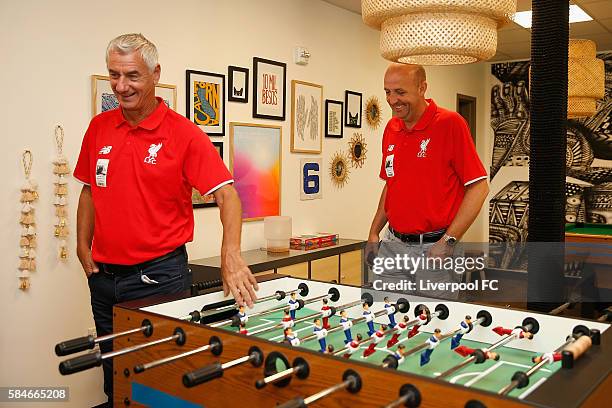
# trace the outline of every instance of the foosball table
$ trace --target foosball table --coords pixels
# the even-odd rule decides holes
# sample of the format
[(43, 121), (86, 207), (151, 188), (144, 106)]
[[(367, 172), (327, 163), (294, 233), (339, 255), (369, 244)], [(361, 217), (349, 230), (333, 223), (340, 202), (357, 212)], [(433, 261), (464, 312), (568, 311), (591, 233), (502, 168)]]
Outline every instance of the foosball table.
[(60, 362), (60, 373), (70, 374), (100, 365), (105, 358), (114, 358), (114, 406), (189, 407), (406, 407), (605, 407), (612, 389), (612, 335), (609, 324), (489, 306), (406, 296), (343, 285), (271, 275), (260, 278), (258, 300), (253, 309), (237, 308), (233, 301), (224, 297), (221, 288), (207, 290), (205, 294), (164, 301), (137, 301), (116, 306), (114, 312), (114, 334), (97, 339), (90, 336), (57, 344), (56, 353), (62, 356), (94, 347), (99, 341), (114, 341), (114, 351), (105, 355), (96, 350)]

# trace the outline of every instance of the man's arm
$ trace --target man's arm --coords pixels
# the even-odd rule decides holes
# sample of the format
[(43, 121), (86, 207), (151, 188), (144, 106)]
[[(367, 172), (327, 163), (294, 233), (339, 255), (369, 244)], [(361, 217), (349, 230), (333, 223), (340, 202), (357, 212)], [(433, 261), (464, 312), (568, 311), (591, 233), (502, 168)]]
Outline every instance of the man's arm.
[(84, 185), (81, 192), (78, 205), (77, 214), (77, 255), (82, 265), (84, 271), (88, 277), (93, 273), (98, 273), (99, 269), (97, 265), (93, 260), (91, 251), (91, 247), (93, 238), (95, 218), (94, 213), (94, 208), (90, 186)]
[[(463, 199), (456, 215), (445, 233), (448, 235), (460, 239), (472, 224), (480, 211), (485, 200), (489, 192), (489, 187), (486, 179), (482, 179), (466, 186)], [(428, 255), (433, 257), (446, 255), (449, 250), (443, 237), (435, 245), (430, 248)]]
[(220, 217), (223, 227), (223, 237), (221, 251), (221, 270), (223, 282), (224, 292), (226, 296), (231, 292), (238, 305), (246, 303), (249, 307), (253, 307), (253, 303), (257, 298), (255, 291), (259, 289), (257, 282), (241, 256), (241, 247), (240, 249), (242, 217), (241, 203), (237, 193), (233, 186), (228, 184), (223, 186), (212, 193), (220, 209)]
[(368, 236), (368, 242), (372, 242), (379, 243), (379, 235), (381, 231), (387, 223), (387, 219), (385, 211), (385, 205), (387, 189), (386, 183), (380, 197), (378, 207), (372, 222), (370, 230)]

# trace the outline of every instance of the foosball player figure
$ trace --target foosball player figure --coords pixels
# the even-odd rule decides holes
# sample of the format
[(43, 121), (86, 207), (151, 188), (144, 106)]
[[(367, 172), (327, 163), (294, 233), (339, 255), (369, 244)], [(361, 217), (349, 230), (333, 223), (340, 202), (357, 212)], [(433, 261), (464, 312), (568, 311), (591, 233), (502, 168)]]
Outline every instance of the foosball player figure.
[(331, 308), (328, 304), (329, 299), (325, 298), (322, 300), (323, 304), (323, 305), (321, 309), (322, 320), (323, 328), (327, 330), (329, 330), (331, 326), (329, 324), (329, 317), (331, 313)]
[(333, 353), (335, 349), (333, 345), (332, 344), (328, 344), (326, 349), (324, 353), (327, 354), (333, 354)]
[(374, 316), (372, 312), (369, 309), (369, 304), (364, 302), (362, 306), (363, 306), (363, 317), (364, 317), (368, 327), (368, 336), (373, 336), (371, 335), (375, 332), (373, 320), (374, 320)]
[(315, 318), (314, 321), (313, 333), (315, 334), (318, 340), (320, 346), (320, 350), (319, 351), (323, 353), (326, 351), (326, 341), (327, 331), (326, 329), (322, 327), (321, 320), (320, 318)]
[(388, 297), (384, 297), (384, 307), (387, 313), (390, 322), (388, 326), (392, 328), (394, 328), (396, 325), (395, 319), (394, 315), (396, 311), (396, 309), (394, 305), (390, 303), (390, 301)]
[(465, 346), (458, 346), (453, 350), (464, 357), (472, 356), (476, 356), (477, 358), (475, 362), (478, 364), (490, 359), (492, 360), (499, 361), (500, 355), (496, 353), (491, 351), (487, 351), (480, 349), (475, 349)]
[(285, 342), (286, 342), (293, 346), (298, 346), (300, 343), (299, 337), (298, 339), (293, 332), (291, 327), (287, 327), (289, 328), (284, 329)]
[(364, 351), (363, 356), (364, 358), (369, 356), (376, 352), (376, 351), (375, 347), (384, 339), (385, 335), (385, 331), (387, 330), (387, 326), (385, 325), (381, 325), (379, 329), (371, 335), (372, 339), (371, 343), (370, 344), (366, 350)]
[(558, 361), (561, 361), (562, 357), (562, 353), (558, 352), (548, 352), (550, 353), (545, 353), (540, 356), (536, 356), (532, 357), (532, 362), (537, 364), (543, 361), (547, 361), (548, 365)]
[(347, 351), (343, 356), (344, 358), (348, 358), (353, 354), (358, 351), (360, 347), (360, 343), (362, 340), (362, 336), (361, 334), (357, 334), (356, 339), (351, 341), (347, 345)]
[(241, 325), (242, 323), (246, 324), (248, 321), (248, 316), (246, 313), (245, 307), (244, 305), (240, 305), (238, 309), (238, 311), (237, 315), (240, 320)]
[(290, 296), (290, 298), (288, 302), (291, 319), (295, 320), (296, 316), (296, 310), (298, 309), (299, 305), (299, 304), (296, 298), (296, 292), (292, 292)]
[(431, 355), (436, 347), (439, 345), (440, 338), (442, 337), (441, 330), (436, 328), (431, 336), (426, 340), (425, 344), (427, 344), (427, 348), (422, 352), (420, 360), (420, 367), (428, 363), (429, 363)]
[(345, 309), (340, 312), (340, 323), (343, 329), (346, 338), (344, 341), (345, 345), (346, 344), (350, 343), (353, 339), (352, 338), (351, 328), (353, 324), (352, 323), (348, 318), (348, 315)]
[(392, 336), (392, 337), (387, 343), (387, 348), (389, 348), (398, 343), (399, 339), (403, 332), (407, 331), (407, 323), (409, 319), (408, 315), (404, 315), (403, 321), (399, 322), (397, 326), (396, 331)]
[(517, 326), (517, 327), (513, 329), (509, 329), (499, 326), (492, 329), (495, 333), (501, 336), (506, 335), (516, 334), (518, 339), (521, 339), (526, 338), (531, 340), (533, 338), (533, 334), (529, 332), (525, 332), (521, 326)]
[(290, 315), (290, 311), (287, 307), (287, 309), (284, 309), (284, 316), (281, 321), (282, 325), (283, 325), (283, 329), (290, 328), (288, 327), (293, 327), (295, 323), (293, 319), (292, 319)]
[(466, 315), (464, 320), (459, 324), (459, 330), (455, 336), (451, 340), (451, 350), (453, 350), (460, 345), (460, 342), (464, 334), (468, 333), (472, 330), (473, 326), (470, 315)]
[(420, 314), (417, 317), (417, 324), (413, 325), (411, 329), (408, 333), (408, 338), (411, 338), (418, 334), (420, 327), (427, 324), (429, 321), (429, 317), (428, 317), (426, 309), (422, 309)]
[(239, 331), (240, 334), (246, 335), (248, 334), (248, 330), (246, 328), (246, 324), (242, 322), (240, 322)]
[(400, 364), (404, 362), (404, 355), (406, 350), (405, 349), (405, 345), (401, 344), (400, 344), (392, 355), (398, 360), (398, 364)]

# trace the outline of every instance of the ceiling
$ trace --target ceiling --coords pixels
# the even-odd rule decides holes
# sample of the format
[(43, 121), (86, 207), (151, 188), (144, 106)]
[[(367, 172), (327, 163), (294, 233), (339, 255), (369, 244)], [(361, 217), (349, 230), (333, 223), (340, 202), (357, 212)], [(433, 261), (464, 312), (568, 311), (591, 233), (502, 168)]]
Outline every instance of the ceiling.
[[(570, 24), (570, 38), (590, 39), (596, 42), (598, 51), (612, 50), (612, 0), (572, 0), (571, 3), (578, 5), (593, 18), (593, 21)], [(528, 59), (530, 55), (530, 37), (531, 31), (511, 22), (510, 24), (500, 29), (498, 33), (498, 39), (497, 54), (489, 61), (499, 61), (519, 59)], [(361, 14), (361, 0), (322, 0), (355, 13)], [(517, 11), (531, 10), (531, 0), (517, 0)]]

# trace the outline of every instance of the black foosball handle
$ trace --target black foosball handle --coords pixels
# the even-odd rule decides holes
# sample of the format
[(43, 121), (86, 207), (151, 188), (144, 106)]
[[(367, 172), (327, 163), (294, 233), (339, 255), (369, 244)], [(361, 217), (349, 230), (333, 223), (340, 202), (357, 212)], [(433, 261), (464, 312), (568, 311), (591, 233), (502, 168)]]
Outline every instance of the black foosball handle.
[(182, 379), (183, 383), (186, 387), (190, 388), (203, 383), (223, 376), (223, 369), (221, 363), (214, 363), (188, 373), (184, 374)]
[(298, 397), (294, 399), (286, 402), (277, 406), (276, 408), (306, 408), (307, 406), (303, 398)]
[(95, 339), (93, 335), (85, 336), (64, 341), (59, 343), (55, 347), (55, 352), (57, 356), (65, 356), (71, 354), (89, 349), (93, 349), (95, 346)]
[(59, 370), (62, 375), (67, 375), (79, 372), (98, 366), (102, 365), (102, 356), (100, 352), (90, 353), (69, 359), (64, 361), (59, 364)]

